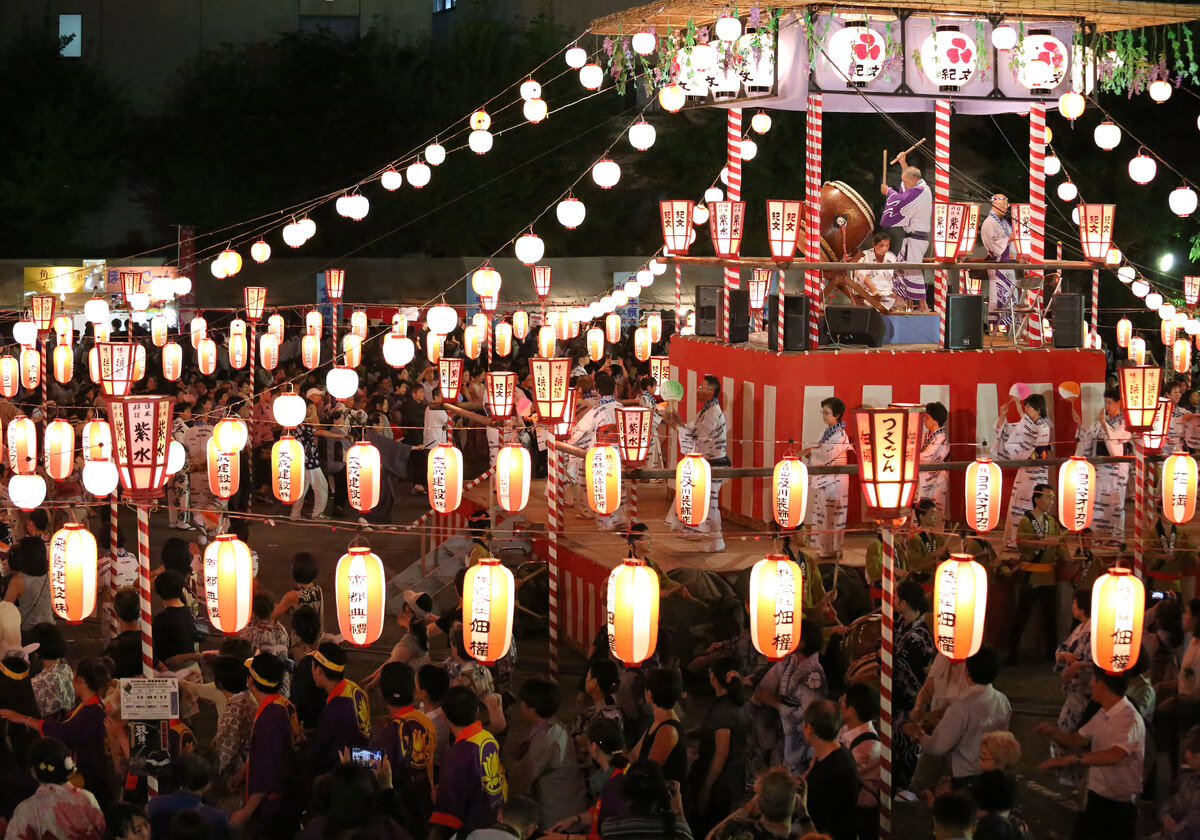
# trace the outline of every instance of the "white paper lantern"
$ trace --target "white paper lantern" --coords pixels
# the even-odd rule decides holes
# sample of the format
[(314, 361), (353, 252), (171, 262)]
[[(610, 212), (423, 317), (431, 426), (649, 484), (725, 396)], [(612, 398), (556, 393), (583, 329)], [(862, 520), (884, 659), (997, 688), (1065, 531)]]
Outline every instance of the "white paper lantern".
[(458, 313), (453, 307), (442, 304), (431, 307), (426, 314), (426, 323), (431, 332), (446, 336), (458, 326)]
[(1072, 181), (1067, 180), (1060, 183), (1057, 188), (1057, 194), (1060, 200), (1069, 202), (1075, 200), (1078, 196), (1078, 190)]
[(111, 460), (91, 460), (84, 463), (82, 474), (83, 486), (89, 493), (98, 498), (102, 498), (109, 495), (116, 489), (119, 478), (117, 467)]
[(653, 146), (656, 138), (656, 131), (653, 125), (643, 120), (639, 120), (630, 127), (628, 133), (628, 138), (631, 145), (636, 149), (643, 152)]
[(1155, 159), (1139, 151), (1139, 154), (1129, 161), (1128, 168), (1129, 175), (1137, 184), (1145, 184), (1154, 179), (1157, 171), (1157, 163)]
[(1018, 39), (1018, 33), (1016, 29), (1006, 24), (1002, 24), (993, 28), (991, 38), (993, 47), (999, 50), (1009, 50), (1016, 46)]
[(586, 214), (586, 209), (583, 203), (569, 194), (567, 198), (557, 204), (556, 213), (558, 220), (563, 227), (569, 229), (575, 229), (583, 222)]
[(519, 91), (521, 98), (526, 101), (540, 98), (542, 93), (542, 86), (535, 80), (531, 78), (521, 84)]
[(947, 91), (955, 90), (974, 78), (978, 63), (974, 40), (961, 32), (957, 26), (939, 26), (935, 31), (929, 34), (920, 47), (920, 57), (922, 70), (930, 81), (941, 89)]
[(359, 379), (357, 372), (353, 368), (342, 366), (333, 366), (326, 375), (326, 385), (329, 392), (335, 399), (341, 400), (350, 399), (358, 389)]
[(179, 440), (171, 440), (168, 451), (168, 461), (166, 469), (166, 475), (174, 475), (181, 471), (186, 464), (187, 460), (187, 450)]
[(1070, 55), (1065, 44), (1047, 30), (1031, 30), (1016, 49), (1017, 71), (1017, 81), (1032, 91), (1048, 92), (1059, 85), (1066, 77), (1070, 63)]
[(657, 48), (657, 38), (654, 33), (646, 31), (639, 31), (632, 36), (631, 43), (632, 48), (637, 55), (648, 55), (654, 52)]
[(45, 499), (47, 487), (45, 479), (35, 473), (30, 475), (14, 475), (9, 479), (8, 490), (11, 501), (20, 509), (28, 511), (39, 507)]
[(1184, 184), (1170, 193), (1168, 201), (1172, 212), (1181, 217), (1187, 217), (1197, 209), (1198, 198), (1195, 190)]
[(547, 117), (548, 113), (548, 108), (547, 103), (542, 99), (536, 98), (524, 102), (523, 107), (523, 115), (528, 122), (535, 124), (539, 123)]
[(597, 162), (592, 168), (592, 176), (595, 183), (603, 189), (608, 189), (614, 186), (619, 182), (621, 174), (620, 166), (615, 161), (606, 158)]
[(486, 153), (492, 148), (493, 142), (493, 136), (488, 130), (474, 130), (470, 132), (468, 139), (468, 144), (471, 150), (477, 154), (481, 155)]
[(394, 191), (403, 185), (403, 175), (392, 167), (390, 167), (383, 172), (380, 178), (380, 184), (385, 190)]
[(850, 87), (865, 87), (879, 76), (883, 69), (887, 54), (887, 46), (883, 35), (873, 29), (864, 21), (848, 21), (843, 28), (835, 32), (828, 40), (827, 55), (834, 68)]
[(597, 64), (593, 63), (589, 63), (582, 67), (579, 72), (579, 79), (582, 86), (589, 90), (597, 90), (602, 86), (604, 77), (603, 69)]
[(1159, 79), (1151, 83), (1148, 87), (1148, 93), (1153, 100), (1158, 103), (1162, 103), (1166, 101), (1171, 97), (1173, 90), (1172, 86), (1169, 82)]
[(567, 65), (573, 69), (580, 69), (587, 63), (588, 55), (584, 49), (578, 46), (573, 46), (566, 51), (565, 58)]
[(1106, 120), (1095, 127), (1093, 135), (1096, 145), (1103, 150), (1111, 150), (1119, 144), (1122, 138), (1122, 133), (1120, 128), (1110, 121)]
[(410, 164), (406, 171), (409, 183), (416, 189), (422, 188), (429, 183), (431, 176), (431, 171), (428, 165), (420, 161), (416, 161)]
[(425, 161), (431, 166), (437, 167), (444, 162), (446, 154), (445, 148), (440, 144), (436, 142), (427, 146), (424, 153)]
[(517, 258), (526, 265), (532, 265), (540, 261), (544, 257), (545, 247), (543, 240), (531, 231), (516, 239), (514, 251)]
[(1043, 171), (1046, 176), (1053, 176), (1058, 174), (1062, 168), (1060, 159), (1052, 153), (1046, 155), (1043, 162)]
[(751, 119), (751, 126), (752, 130), (761, 135), (766, 133), (772, 128), (772, 119), (769, 114), (763, 111), (758, 111)]

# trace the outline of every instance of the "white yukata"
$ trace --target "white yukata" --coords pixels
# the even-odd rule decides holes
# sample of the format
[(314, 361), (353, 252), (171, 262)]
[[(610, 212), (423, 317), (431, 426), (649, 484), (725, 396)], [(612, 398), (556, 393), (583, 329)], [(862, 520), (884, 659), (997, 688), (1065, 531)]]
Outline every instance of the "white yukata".
[[(809, 523), (816, 530), (811, 540), (818, 548), (819, 558), (835, 557), (842, 549), (847, 519), (849, 476), (845, 474), (814, 475), (811, 480), (812, 491), (808, 517)], [(808, 460), (810, 466), (838, 466), (847, 464), (850, 444), (844, 421), (831, 426), (827, 426), (817, 446), (812, 448)]]
[[(687, 455), (694, 452), (706, 458), (711, 467), (726, 466), (730, 463), (726, 455), (727, 437), (726, 419), (716, 399), (706, 402), (692, 424), (681, 424), (678, 428), (680, 450)], [(709, 535), (710, 539), (708, 546), (709, 551), (723, 551), (725, 547), (722, 534), (722, 521), (719, 506), (719, 495), (725, 479), (713, 477), (710, 488), (708, 517), (699, 527), (686, 526), (678, 517), (673, 502), (665, 520), (672, 529), (681, 529), (688, 533)]]
[[(1096, 499), (1094, 507), (1093, 530), (1096, 535), (1111, 538), (1119, 541), (1124, 539), (1125, 523), (1125, 501), (1129, 472), (1128, 463), (1096, 465)], [(1080, 456), (1095, 457), (1124, 455), (1132, 434), (1126, 429), (1123, 413), (1118, 413), (1078, 434), (1075, 454)]]
[[(995, 424), (996, 440), (992, 447), (992, 456), (998, 460), (1021, 460), (1049, 457), (1051, 433), (1049, 422), (1043, 417), (1035, 421), (1024, 415), (1015, 423), (1006, 423), (1002, 415)], [(1015, 546), (1017, 527), (1021, 518), (1032, 508), (1032, 496), (1035, 485), (1048, 483), (1049, 472), (1047, 467), (1026, 467), (1018, 469), (1010, 496), (1010, 503), (1006, 521), (1006, 545)]]
[[(943, 426), (927, 432), (924, 437), (920, 457), (921, 464), (944, 463), (949, 455), (950, 446), (947, 433)], [(920, 498), (928, 498), (934, 501), (944, 514), (946, 510), (948, 487), (948, 475), (946, 471), (921, 471)]]
[[(581, 417), (577, 421), (567, 443), (586, 450), (597, 445), (609, 444), (616, 445), (616, 409), (619, 405), (613, 396), (604, 396)], [(613, 530), (620, 524), (625, 523), (625, 513), (622, 506), (612, 514), (608, 515), (595, 514), (597, 526), (604, 530)], [(572, 461), (574, 469), (572, 479), (582, 487), (585, 482), (585, 473), (581, 459), (576, 458)], [(585, 487), (584, 490), (585, 498), (590, 489)]]
[(1189, 412), (1177, 404), (1172, 407), (1170, 423), (1167, 437), (1164, 443), (1162, 453), (1164, 457), (1177, 453), (1185, 451), (1184, 440), (1184, 433), (1186, 420), (1189, 416)]
[(639, 397), (639, 406), (649, 408), (651, 412), (651, 428), (650, 441), (646, 461), (647, 468), (661, 468), (663, 464), (662, 457), (662, 449), (659, 434), (662, 419), (657, 409), (657, 401), (653, 394), (644, 390)]
[[(1015, 272), (1008, 270), (989, 270), (989, 321), (1005, 325), (1011, 328), (1010, 303), (1016, 288)], [(1012, 229), (1010, 220), (999, 217), (993, 210), (983, 221), (980, 232), (980, 240), (987, 253), (988, 260), (992, 262), (1006, 262), (1012, 259), (1011, 243)]]
[[(854, 280), (878, 298), (881, 305), (889, 310), (894, 307), (896, 300), (894, 292), (894, 270), (885, 268), (866, 268), (854, 271)], [(873, 249), (868, 249), (864, 253), (861, 263), (866, 264), (878, 265), (897, 262), (896, 255), (890, 252), (886, 252), (882, 260), (877, 260)]]
[[(880, 220), (880, 227), (900, 227), (905, 231), (897, 262), (918, 263), (922, 261), (928, 249), (932, 218), (933, 196), (925, 180), (921, 179), (912, 187), (897, 191), (889, 188)], [(895, 270), (894, 289), (895, 294), (913, 303), (926, 300), (924, 273), (919, 270)]]

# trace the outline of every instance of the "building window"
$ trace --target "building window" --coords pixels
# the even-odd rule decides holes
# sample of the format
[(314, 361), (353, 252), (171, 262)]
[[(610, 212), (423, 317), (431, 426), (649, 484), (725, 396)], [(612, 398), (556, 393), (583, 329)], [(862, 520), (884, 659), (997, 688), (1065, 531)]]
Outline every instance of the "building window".
[(82, 51), (82, 16), (77, 14), (59, 14), (59, 35), (61, 39), (69, 39), (60, 48), (61, 55), (65, 57), (81, 57)]
[(456, 0), (433, 0), (433, 11), (435, 14), (452, 10), (456, 5)]

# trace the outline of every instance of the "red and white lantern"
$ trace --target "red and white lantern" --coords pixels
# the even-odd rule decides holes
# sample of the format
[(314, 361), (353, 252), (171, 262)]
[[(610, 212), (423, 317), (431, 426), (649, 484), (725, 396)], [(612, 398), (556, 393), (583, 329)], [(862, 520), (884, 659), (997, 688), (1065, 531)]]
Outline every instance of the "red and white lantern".
[(808, 470), (803, 461), (794, 455), (787, 454), (774, 467), (771, 486), (772, 514), (775, 521), (781, 528), (789, 530), (797, 528), (805, 519), (808, 481)]
[(368, 442), (360, 441), (349, 448), (346, 453), (347, 485), (347, 494), (351, 507), (360, 512), (370, 511), (378, 505), (381, 493), (381, 460), (378, 448)]
[(687, 200), (662, 200), (660, 204), (660, 215), (665, 247), (667, 251), (676, 254), (686, 254), (689, 246), (689, 242), (692, 232), (692, 222), (694, 206), (694, 202)]
[(770, 661), (778, 661), (793, 651), (799, 645), (803, 612), (803, 576), (799, 565), (784, 555), (768, 555), (753, 566), (749, 583), (749, 597), (751, 640), (757, 650)]
[(59, 419), (49, 422), (45, 427), (43, 448), (46, 472), (52, 480), (65, 480), (71, 474), (74, 463), (75, 434), (73, 426), (66, 420)]
[(437, 445), (429, 452), (427, 466), (427, 480), (426, 484), (431, 508), (438, 513), (447, 514), (456, 511), (461, 503), (463, 488), (462, 469), (463, 463), (461, 450), (447, 443)]
[(676, 473), (676, 487), (675, 514), (683, 524), (692, 527), (699, 527), (707, 519), (709, 511), (709, 498), (711, 483), (711, 468), (707, 460), (697, 453), (693, 452), (682, 457), (677, 464)]
[(507, 512), (518, 512), (524, 509), (528, 503), (532, 465), (529, 451), (523, 446), (513, 443), (501, 447), (497, 454), (495, 478), (495, 490), (498, 505)]
[(366, 546), (351, 546), (339, 560), (335, 575), (335, 597), (340, 632), (346, 640), (359, 647), (369, 646), (378, 640), (382, 632), (385, 614), (386, 588), (386, 577), (381, 559)]
[(85, 525), (71, 522), (66, 524), (52, 536), (50, 547), (50, 571), (51, 601), (55, 613), (70, 624), (78, 624), (91, 615), (96, 605), (98, 558), (96, 541)]
[(725, 258), (737, 257), (740, 251), (744, 229), (745, 201), (716, 201), (709, 204), (710, 215), (709, 220), (710, 230), (714, 251), (718, 257)]
[(789, 262), (793, 260), (803, 217), (804, 202), (796, 200), (767, 200), (768, 239), (772, 256), (777, 262)]

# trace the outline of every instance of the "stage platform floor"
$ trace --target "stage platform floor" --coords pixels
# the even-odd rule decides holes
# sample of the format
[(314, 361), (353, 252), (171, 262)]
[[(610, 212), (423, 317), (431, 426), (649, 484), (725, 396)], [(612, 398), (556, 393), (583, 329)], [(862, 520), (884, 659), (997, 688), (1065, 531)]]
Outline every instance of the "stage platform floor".
[[(667, 572), (681, 567), (731, 574), (751, 566), (765, 555), (777, 549), (769, 533), (752, 529), (725, 518), (723, 526), (726, 550), (718, 553), (699, 551), (695, 541), (683, 539), (666, 525), (664, 520), (673, 496), (665, 481), (657, 482), (638, 482), (638, 520), (648, 525), (651, 537), (651, 555)], [(608, 532), (599, 530), (589, 509), (585, 506), (568, 508), (558, 544), (600, 567), (611, 570), (627, 555), (627, 544), (622, 531)], [(531, 487), (529, 504), (521, 514), (506, 514), (497, 507), (494, 511), (497, 521), (519, 516), (524, 522), (514, 522), (514, 531), (528, 530), (540, 535), (545, 533), (547, 510), (544, 481), (534, 481)], [(847, 533), (842, 564), (852, 567), (863, 567), (866, 552), (872, 533)], [(465, 493), (469, 502), (486, 509), (490, 503), (491, 482), (485, 482)]]
[[(836, 346), (824, 345), (814, 352), (823, 353), (852, 352), (857, 353), (934, 352), (959, 353), (1003, 350), (1008, 351), (1018, 350), (1031, 352), (1041, 350), (1056, 349), (1050, 346), (1042, 347), (1017, 346), (1010, 335), (996, 335), (986, 334), (983, 338), (983, 347), (978, 350), (948, 350), (935, 343), (889, 344), (878, 347), (845, 344)], [(768, 351), (768, 333), (761, 331), (751, 333), (747, 344), (751, 349)], [(690, 339), (705, 343), (722, 344), (717, 338), (700, 336), (689, 336)], [(807, 354), (815, 351), (784, 351), (781, 355), (790, 356)]]

